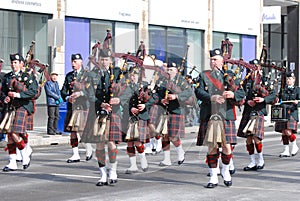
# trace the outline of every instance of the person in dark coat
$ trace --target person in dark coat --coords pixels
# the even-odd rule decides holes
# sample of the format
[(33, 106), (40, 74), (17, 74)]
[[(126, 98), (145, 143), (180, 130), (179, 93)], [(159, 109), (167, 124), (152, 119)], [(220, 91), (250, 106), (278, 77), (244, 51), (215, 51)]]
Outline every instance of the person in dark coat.
[[(73, 71), (67, 73), (61, 90), (61, 95), (64, 101), (67, 102), (67, 113), (64, 122), (64, 132), (71, 132), (70, 139), (70, 144), (72, 148), (73, 154), (67, 161), (67, 163), (71, 163), (80, 162), (80, 158), (78, 146), (84, 128), (86, 123), (88, 113), (89, 105), (89, 95), (88, 71), (83, 68), (82, 63), (82, 58), (81, 54), (77, 53), (71, 55), (71, 58)], [(87, 143), (85, 144), (86, 152), (86, 160), (91, 160), (93, 152), (91, 144)], [(79, 122), (75, 121), (79, 119), (81, 120)], [(78, 114), (77, 119), (75, 114)]]
[[(9, 164), (4, 167), (3, 170), (5, 172), (17, 170), (16, 151), (17, 147), (20, 151), (22, 156), (23, 169), (27, 169), (30, 165), (30, 157), (24, 148), (25, 148), (26, 144), (22, 136), (26, 134), (26, 130), (27, 116), (34, 112), (33, 99), (37, 93), (38, 84), (34, 76), (30, 76), (26, 73), (24, 73), (21, 69), (23, 65), (24, 61), (23, 57), (18, 53), (10, 55), (11, 65), (12, 71), (5, 75), (2, 84), (2, 100), (5, 105), (5, 113), (10, 115), (13, 120), (6, 131), (8, 135), (8, 141), (7, 145), (9, 156)], [(4, 120), (0, 123), (2, 124)]]
[[(246, 138), (246, 148), (250, 156), (250, 162), (245, 168), (244, 166), (244, 171), (254, 171), (263, 169), (265, 165), (263, 155), (263, 145), (262, 141), (264, 138), (264, 118), (267, 114), (267, 104), (271, 104), (276, 101), (277, 96), (275, 91), (269, 81), (263, 75), (261, 69), (260, 62), (257, 58), (249, 62), (249, 63), (257, 66), (257, 70), (253, 71), (249, 79), (246, 80), (243, 87), (244, 87), (246, 93), (246, 97), (244, 105), (244, 109), (242, 114), (242, 118), (239, 126), (237, 135), (240, 137)], [(257, 163), (256, 164), (255, 148), (257, 153), (258, 157)]]
[[(283, 90), (279, 95), (279, 99), (282, 103), (290, 112), (288, 121), (275, 122), (275, 130), (276, 132), (280, 132), (282, 135), (282, 141), (284, 148), (283, 152), (278, 156), (282, 157), (286, 157), (295, 156), (297, 153), (299, 149), (296, 143), (296, 137), (298, 126), (299, 118), (298, 109), (300, 105), (300, 89), (297, 85), (296, 87), (295, 84), (296, 78), (294, 73), (289, 71), (286, 75), (286, 84)], [(289, 143), (291, 143), (291, 153), (289, 147)]]
[(242, 88), (235, 89), (223, 88), (227, 85), (223, 70), (224, 61), (221, 49), (215, 49), (210, 51), (210, 64), (211, 70), (207, 70), (200, 73), (197, 85), (196, 84), (195, 92), (197, 99), (201, 101), (200, 112), (200, 123), (197, 143), (198, 147), (204, 145), (208, 146), (207, 161), (209, 168), (209, 174), (210, 178), (206, 188), (215, 188), (218, 184), (218, 160), (220, 155), (219, 150), (220, 146), (222, 149), (221, 158), (222, 164), (222, 168), (221, 172), (226, 186), (232, 186), (232, 179), (229, 170), (229, 164), (232, 159), (232, 153), (231, 146), (237, 143), (235, 122), (236, 118), (235, 107), (235, 103), (239, 102), (243, 99), (245, 94)]

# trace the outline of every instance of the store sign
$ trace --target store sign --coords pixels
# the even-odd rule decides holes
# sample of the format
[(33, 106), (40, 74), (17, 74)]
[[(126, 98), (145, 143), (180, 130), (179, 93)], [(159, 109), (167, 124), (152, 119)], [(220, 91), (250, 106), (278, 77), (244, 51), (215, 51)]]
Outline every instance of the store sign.
[(279, 6), (266, 6), (268, 7), (263, 7), (262, 15), (261, 19), (263, 24), (280, 24), (281, 22), (281, 7)]
[(198, 29), (206, 29), (207, 27), (208, 5), (207, 1), (201, 1), (201, 6), (195, 6), (195, 0), (173, 1), (175, 0), (150, 0), (149, 19), (149, 24), (156, 25), (169, 26), (189, 28)]
[(110, 20), (122, 21), (133, 22), (137, 22), (141, 21), (142, 17), (142, 1), (138, 0), (120, 1), (122, 0), (87, 0), (81, 1), (72, 1), (72, 3), (66, 3), (66, 16), (70, 16), (79, 17)]
[(56, 1), (48, 0), (1, 0), (1, 8), (6, 9), (21, 11), (37, 12), (42, 13), (46, 13), (53, 14), (53, 13), (56, 9), (57, 3)]

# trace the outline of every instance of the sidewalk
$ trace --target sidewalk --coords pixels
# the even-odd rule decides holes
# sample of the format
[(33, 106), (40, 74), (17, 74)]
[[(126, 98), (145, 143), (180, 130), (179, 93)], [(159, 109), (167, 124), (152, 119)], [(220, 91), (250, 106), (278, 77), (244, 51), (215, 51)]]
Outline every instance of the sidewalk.
[(70, 134), (68, 133), (64, 133), (61, 135), (48, 135), (47, 132), (46, 127), (33, 127), (35, 128), (32, 131), (28, 131), (30, 145), (34, 147), (35, 146), (44, 146), (62, 144), (69, 144), (70, 140)]

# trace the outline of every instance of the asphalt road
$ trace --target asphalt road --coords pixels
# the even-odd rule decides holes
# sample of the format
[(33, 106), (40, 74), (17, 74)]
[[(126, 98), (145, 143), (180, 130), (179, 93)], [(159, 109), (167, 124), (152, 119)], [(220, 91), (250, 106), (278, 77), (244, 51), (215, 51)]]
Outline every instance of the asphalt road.
[[(272, 127), (267, 127), (264, 145), (265, 168), (261, 171), (244, 172), (242, 168), (249, 164), (249, 157), (246, 151), (244, 139), (239, 138), (234, 153), (234, 160), (236, 172), (233, 176), (233, 186), (227, 188), (223, 183), (223, 179), (219, 176), (219, 186), (213, 189), (204, 188), (209, 179), (206, 175), (208, 170), (205, 160), (207, 147), (195, 147), (196, 137), (196, 132), (189, 132), (183, 142), (183, 146), (186, 152), (186, 160), (181, 166), (177, 165), (176, 152), (173, 146), (171, 146), (171, 156), (173, 164), (167, 167), (157, 166), (163, 157), (163, 153), (147, 156), (149, 167), (148, 172), (140, 172), (133, 174), (125, 174), (125, 170), (129, 167), (129, 160), (126, 154), (126, 144), (119, 145), (118, 166), (118, 173), (119, 179), (117, 185), (99, 187), (95, 185), (99, 178), (99, 173), (96, 160), (84, 161), (84, 148), (80, 144), (80, 151), (82, 162), (74, 164), (67, 164), (66, 159), (71, 156), (71, 148), (67, 145), (58, 145), (33, 147), (34, 151), (30, 168), (26, 170), (20, 170), (8, 173), (0, 171), (0, 200), (5, 201), (44, 200), (42, 201), (95, 200), (112, 201), (117, 200), (128, 201), (136, 200), (143, 201), (170, 200), (174, 201), (185, 200), (209, 200), (232, 201), (239, 200), (243, 201), (252, 200), (258, 201), (263, 200), (273, 201), (290, 200), (300, 200), (300, 153), (294, 157), (286, 158), (277, 157), (282, 150), (280, 133), (275, 134)], [(0, 150), (0, 168), (4, 167), (7, 163), (7, 152)], [(300, 142), (298, 139), (298, 147)]]

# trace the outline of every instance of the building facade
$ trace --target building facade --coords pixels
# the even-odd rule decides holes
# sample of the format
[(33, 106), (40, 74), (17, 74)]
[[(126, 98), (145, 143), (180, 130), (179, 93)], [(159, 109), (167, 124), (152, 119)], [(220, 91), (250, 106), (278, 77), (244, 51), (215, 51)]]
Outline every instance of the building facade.
[[(98, 41), (103, 42), (109, 27), (113, 36), (112, 48), (114, 52), (123, 53), (135, 53), (141, 40), (145, 42), (147, 54), (152, 55), (165, 62), (171, 60), (180, 63), (186, 54), (186, 74), (195, 66), (197, 70), (192, 72), (192, 76), (196, 77), (200, 71), (209, 68), (209, 50), (221, 46), (221, 41), (228, 37), (233, 44), (232, 59), (242, 58), (247, 61), (260, 57), (262, 46), (266, 44), (268, 51), (268, 59), (295, 71), (298, 77), (299, 57), (299, 2), (288, 0), (203, 0), (195, 2), (194, 0), (176, 1), (166, 0), (162, 1), (156, 0), (113, 0), (109, 1), (99, 0), (87, 0), (83, 1), (65, 0), (2, 0), (0, 7), (1, 30), (0, 35), (0, 58), (5, 60), (3, 72), (10, 70), (9, 53), (21, 52), (25, 56), (32, 41), (35, 40), (35, 57), (43, 63), (50, 63), (49, 71), (55, 70), (60, 73), (59, 83), (62, 84), (65, 74), (71, 70), (71, 53), (81, 53), (84, 59), (84, 64), (88, 62), (88, 57), (91, 53), (91, 47)], [(43, 126), (44, 122), (37, 121), (45, 112), (45, 93), (37, 102), (37, 112), (35, 126)]]

